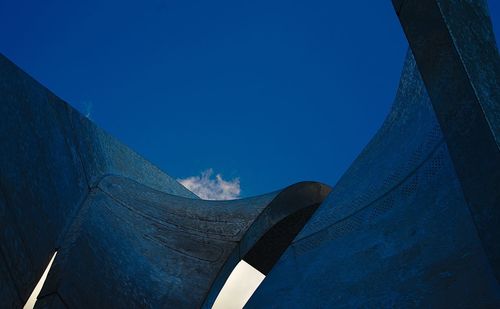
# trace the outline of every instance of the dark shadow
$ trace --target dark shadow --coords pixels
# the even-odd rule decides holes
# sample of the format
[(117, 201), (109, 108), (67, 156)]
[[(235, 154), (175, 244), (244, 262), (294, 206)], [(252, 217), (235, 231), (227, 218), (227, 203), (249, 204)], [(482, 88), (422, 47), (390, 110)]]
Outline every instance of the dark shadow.
[(299, 210), (279, 222), (275, 225), (262, 236), (254, 246), (242, 259), (248, 263), (265, 275), (269, 273), (278, 260), (318, 207), (320, 204), (315, 204)]

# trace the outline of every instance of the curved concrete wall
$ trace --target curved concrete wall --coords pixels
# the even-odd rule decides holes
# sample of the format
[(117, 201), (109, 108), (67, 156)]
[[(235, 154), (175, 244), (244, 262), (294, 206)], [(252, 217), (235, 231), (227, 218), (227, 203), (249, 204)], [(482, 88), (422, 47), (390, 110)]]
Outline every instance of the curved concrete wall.
[(40, 277), (53, 252), (57, 248), (93, 186), (105, 175), (116, 174), (135, 179), (164, 192), (192, 198), (197, 197), (170, 177), (104, 132), (5, 58), (0, 55), (0, 113), (6, 117), (0, 122), (0, 239), (0, 307), (19, 307), (23, 305)]
[[(214, 202), (201, 200), (169, 176), (111, 137), (31, 78), (1, 55), (0, 60), (0, 112), (8, 116), (0, 124), (0, 142), (3, 150), (0, 154), (0, 289), (0, 307), (19, 308), (25, 303), (54, 251), (59, 252), (36, 305), (40, 308), (70, 307), (75, 308), (175, 307), (190, 308), (211, 305), (231, 271), (265, 234), (277, 226), (281, 236), (276, 239), (287, 247), (310, 215), (330, 192), (330, 187), (314, 182), (298, 183), (279, 192), (244, 200)], [(253, 258), (252, 262), (257, 267), (273, 265), (282, 251), (271, 250), (271, 255)], [(290, 223), (281, 228), (282, 221)]]
[(24, 304), (54, 250), (59, 252), (37, 303), (38, 308), (210, 307), (234, 266), (243, 258), (268, 275), (246, 307), (500, 307), (500, 189), (500, 63), (485, 2), (466, 0), (393, 0), (394, 6), (410, 44), (394, 106), (382, 127), (334, 188), (312, 182), (300, 183), (267, 195), (237, 201), (203, 201), (154, 166), (101, 130), (6, 59), (0, 55), (0, 111), (4, 116), (0, 128), (0, 307), (19, 308)]
[(500, 305), (499, 271), (500, 215), (500, 167), (498, 123), (500, 119), (500, 63), (485, 3), (481, 1), (429, 0), (393, 1), (413, 52), (408, 54), (393, 108), (380, 130), (335, 187), (249, 301), (247, 308), (274, 307), (496, 307)]
[(394, 108), (380, 131), (337, 184), (327, 199), (318, 209), (249, 301), (247, 308), (276, 307), (302, 308), (307, 307), (429, 307), (492, 305), (500, 303), (499, 286), (493, 275), (476, 230), (435, 115), (411, 54), (408, 55)]
[[(51, 302), (62, 301), (69, 308), (198, 308), (205, 302), (207, 307), (211, 305), (231, 271), (258, 239), (276, 223), (305, 207), (319, 204), (329, 192), (329, 188), (317, 183), (301, 183), (278, 192), (248, 199), (229, 201), (207, 201), (181, 197), (160, 192), (124, 177), (108, 176), (101, 181), (84, 204), (77, 219), (73, 223), (59, 251), (37, 303), (38, 308), (52, 307)], [(302, 203), (289, 202), (302, 199)]]

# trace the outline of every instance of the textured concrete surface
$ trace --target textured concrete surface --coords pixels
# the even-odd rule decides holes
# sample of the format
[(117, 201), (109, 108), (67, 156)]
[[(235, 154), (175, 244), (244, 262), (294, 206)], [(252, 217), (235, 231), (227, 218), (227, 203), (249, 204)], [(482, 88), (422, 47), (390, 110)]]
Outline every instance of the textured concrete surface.
[[(299, 183), (280, 192), (243, 200), (216, 202), (185, 198), (160, 192), (124, 177), (108, 176), (102, 180), (84, 204), (77, 220), (73, 223), (60, 250), (41, 294), (43, 300), (45, 295), (57, 294), (71, 308), (87, 308), (96, 306), (110, 308), (140, 307), (157, 308), (167, 307), (186, 308), (196, 308), (206, 302), (208, 307), (214, 301), (225, 279), (243, 256), (268, 229), (303, 207), (318, 204), (329, 192), (328, 188), (316, 183)], [(42, 301), (37, 307), (45, 308)], [(290, 235), (289, 244), (295, 235)], [(283, 237), (281, 242), (288, 243)]]
[(325, 307), (443, 307), (476, 308), (500, 306), (500, 289), (498, 280), (500, 181), (500, 163), (498, 141), (500, 64), (485, 3), (481, 1), (427, 0), (394, 1), (394, 5), (410, 43), (411, 50), (408, 54), (393, 108), (380, 130), (342, 178), (327, 199), (318, 209), (247, 304), (247, 308), (276, 307), (282, 308)]
[(385, 307), (500, 307), (500, 301), (500, 189), (500, 62), (485, 2), (468, 0), (393, 0), (394, 6), (410, 45), (393, 107), (382, 127), (333, 189), (316, 182), (299, 183), (270, 194), (236, 201), (202, 201), (167, 175), (97, 127), (6, 59), (0, 55), (0, 112), (4, 116), (0, 124), (0, 288), (0, 308), (21, 308), (56, 249), (58, 254), (41, 293), (37, 308), (185, 308), (210, 307), (235, 265), (243, 258), (268, 276), (247, 304), (247, 308)]
[[(60, 246), (63, 237), (90, 191), (99, 179), (109, 174), (118, 174), (138, 180), (159, 190), (185, 197), (197, 198), (193, 194), (173, 179), (98, 128), (45, 88), (39, 84), (4, 57), (0, 55), (0, 113), (7, 116), (0, 123), (0, 204), (0, 244), (2, 264), (8, 270), (2, 273), (1, 284), (7, 287), (0, 289), (0, 302), (7, 301), (24, 304), (47, 264), (53, 251)], [(17, 302), (10, 296), (11, 290), (17, 291)]]
[(416, 59), (417, 65), (422, 75), (438, 120), (443, 131), (456, 172), (483, 245), (497, 277), (500, 281), (500, 229), (498, 225), (500, 220), (500, 60), (487, 8), (486, 1), (444, 0), (406, 0), (400, 9), (398, 15)]
[[(257, 267), (271, 267), (298, 232), (311, 214), (330, 192), (330, 187), (312, 182), (300, 183), (270, 194), (243, 200), (214, 202), (201, 200), (170, 177), (97, 127), (2, 56), (0, 60), (0, 111), (8, 117), (0, 123), (0, 172), (0, 220), (1, 226), (0, 307), (19, 308), (24, 304), (46, 266), (52, 253), (59, 252), (35, 307), (41, 308), (88, 308), (167, 307), (192, 308), (211, 305), (229, 274), (243, 256), (257, 252), (251, 262)], [(274, 238), (260, 240), (267, 231), (273, 231)], [(279, 242), (281, 247), (270, 247), (270, 241)]]

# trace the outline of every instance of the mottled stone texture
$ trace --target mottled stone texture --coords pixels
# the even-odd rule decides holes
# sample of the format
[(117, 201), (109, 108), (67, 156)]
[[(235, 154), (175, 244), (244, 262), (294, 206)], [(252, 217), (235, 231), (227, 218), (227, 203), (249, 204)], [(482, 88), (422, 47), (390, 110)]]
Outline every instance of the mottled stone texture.
[(19, 69), (4, 57), (0, 56), (0, 197), (0, 308), (21, 308), (55, 250), (58, 254), (37, 303), (37, 308), (209, 308), (235, 265), (243, 258), (268, 275), (247, 305), (248, 308), (387, 307), (500, 307), (500, 62), (485, 2), (469, 0), (392, 0), (410, 45), (394, 105), (382, 127), (334, 188), (312, 182), (299, 183), (274, 193), (237, 201), (202, 201), (167, 175), (104, 132)]
[(498, 308), (500, 304), (499, 269), (500, 265), (500, 159), (499, 155), (500, 93), (500, 68), (499, 59), (485, 2), (472, 0), (394, 0), (394, 5), (412, 48), (407, 57), (393, 108), (380, 130), (335, 187), (325, 202), (321, 205), (272, 270), (247, 304), (247, 308), (276, 307), (284, 308), (337, 307), (345, 308), (378, 307)]

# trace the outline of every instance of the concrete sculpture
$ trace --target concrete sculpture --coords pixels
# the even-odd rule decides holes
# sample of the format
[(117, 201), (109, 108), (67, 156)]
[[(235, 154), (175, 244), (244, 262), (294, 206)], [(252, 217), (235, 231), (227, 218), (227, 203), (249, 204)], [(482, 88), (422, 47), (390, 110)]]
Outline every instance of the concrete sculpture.
[(79, 307), (196, 307), (213, 302), (225, 280), (237, 263), (246, 255), (248, 261), (263, 272), (269, 270), (309, 217), (330, 191), (330, 187), (317, 183), (299, 183), (281, 191), (249, 199), (215, 202), (201, 200), (171, 178), (108, 135), (2, 57), (0, 61), (1, 72), (0, 83), (2, 97), (1, 112), (11, 117), (0, 124), (2, 150), (1, 155), (1, 243), (2, 261), (0, 307), (22, 307), (54, 251), (59, 252), (37, 303), (38, 308)]
[(471, 307), (498, 307), (500, 303), (499, 270), (500, 246), (500, 153), (499, 149), (500, 119), (500, 62), (485, 1), (449, 0), (403, 0), (393, 2), (410, 45), (394, 105), (383, 126), (335, 187), (327, 199), (318, 209), (247, 304), (248, 309), (263, 306), (296, 307)]
[(236, 201), (202, 201), (170, 177), (104, 132), (5, 58), (0, 56), (0, 138), (0, 308), (19, 308), (23, 306), (54, 251), (59, 252), (37, 303), (37, 308), (187, 308), (210, 307), (234, 266), (243, 258), (268, 276), (247, 304), (249, 308), (272, 307), (456, 307), (498, 307), (500, 303), (500, 62), (485, 2), (465, 0), (393, 0), (394, 5), (410, 45), (395, 103), (383, 126), (334, 188), (315, 182), (299, 183), (270, 194)]

